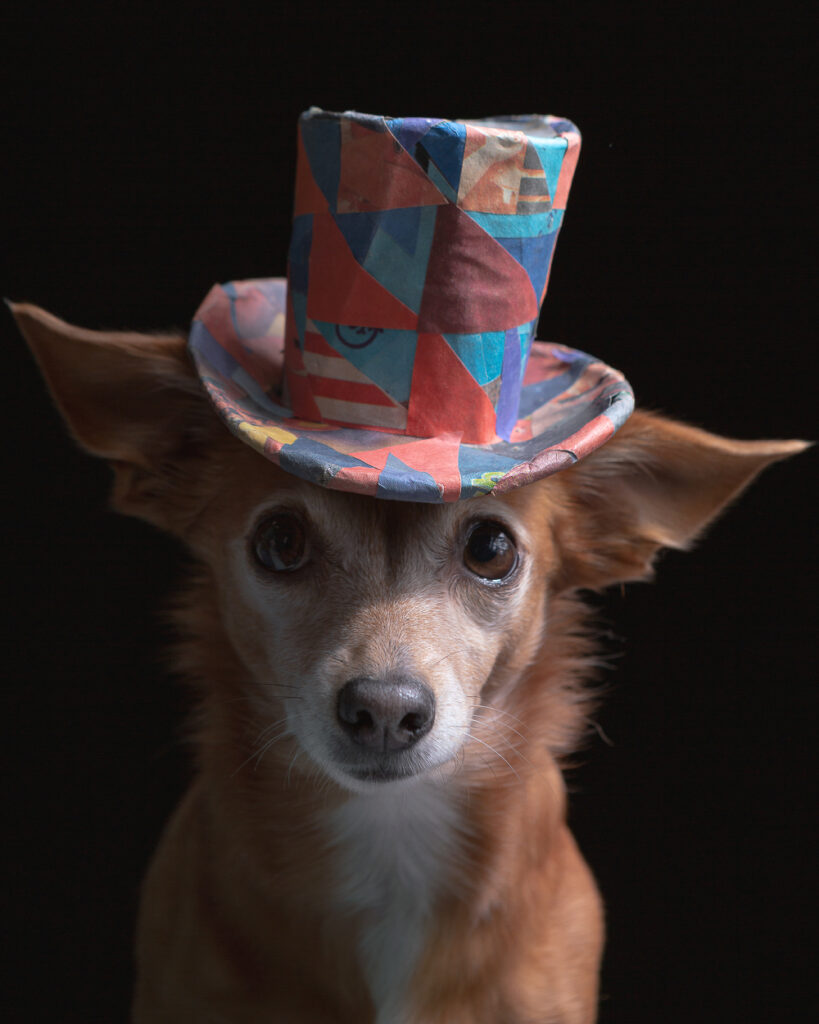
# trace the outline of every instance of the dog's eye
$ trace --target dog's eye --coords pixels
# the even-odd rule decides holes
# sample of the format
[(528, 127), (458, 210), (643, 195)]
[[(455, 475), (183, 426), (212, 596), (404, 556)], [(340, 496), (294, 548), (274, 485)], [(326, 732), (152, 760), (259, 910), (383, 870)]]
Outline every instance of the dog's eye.
[(256, 530), (253, 540), (253, 551), (256, 559), (264, 568), (277, 572), (288, 572), (300, 568), (306, 560), (307, 554), (306, 534), (304, 526), (296, 515), (289, 513), (280, 513), (271, 516), (260, 523)]
[(482, 579), (490, 581), (499, 581), (510, 575), (517, 563), (517, 551), (511, 537), (499, 524), (491, 522), (476, 523), (469, 533), (464, 552), (464, 563), (469, 570)]

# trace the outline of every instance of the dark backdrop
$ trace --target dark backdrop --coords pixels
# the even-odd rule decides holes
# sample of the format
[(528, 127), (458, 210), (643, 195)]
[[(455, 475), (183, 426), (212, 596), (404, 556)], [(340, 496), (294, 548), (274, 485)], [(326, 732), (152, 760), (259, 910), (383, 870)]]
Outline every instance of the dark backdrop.
[[(33, 301), (84, 327), (184, 327), (213, 281), (284, 273), (289, 227), (297, 113), (310, 104), (379, 113), (457, 117), (537, 110), (571, 117), (584, 133), (583, 149), (546, 301), (541, 335), (591, 351), (624, 370), (644, 404), (738, 437), (816, 436), (814, 343), (809, 240), (816, 236), (814, 122), (806, 99), (815, 71), (807, 4), (784, 0), (762, 16), (756, 6), (546, 4), (394, 5), (383, 15), (366, 6), (276, 5), (141, 4), (127, 14), (85, 4), (34, 6), (3, 16), (2, 290), (14, 299)], [(813, 862), (815, 691), (815, 457), (805, 455), (769, 471), (692, 554), (666, 556), (654, 586), (632, 586), (599, 602), (620, 654), (596, 739), (571, 777), (573, 825), (606, 895), (609, 934), (603, 978), (601, 1021), (619, 1024), (813, 1019), (808, 987), (814, 968)], [(182, 570), (181, 551), (150, 528), (105, 512), (108, 470), (79, 454), (67, 439), (31, 361), (3, 310), (5, 579), (4, 788), (5, 963), (16, 966), (6, 1020), (115, 1021), (127, 1016), (132, 922), (139, 878), (188, 770), (178, 737), (185, 701), (161, 670), (159, 605)]]

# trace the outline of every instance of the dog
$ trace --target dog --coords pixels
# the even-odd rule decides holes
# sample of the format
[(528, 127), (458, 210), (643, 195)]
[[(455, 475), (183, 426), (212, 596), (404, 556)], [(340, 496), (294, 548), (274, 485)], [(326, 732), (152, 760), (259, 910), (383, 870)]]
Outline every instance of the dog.
[(226, 431), (203, 396), (182, 336), (94, 332), (73, 327), (32, 305), (11, 307), (76, 441), (114, 467), (113, 508), (146, 520), (184, 541), (197, 564), (176, 602), (176, 664), (195, 689), (196, 779), (167, 827), (144, 883), (138, 927), (134, 1022), (259, 1024), (589, 1024), (595, 1020), (604, 923), (600, 895), (566, 824), (566, 795), (561, 768), (583, 739), (593, 705), (596, 645), (581, 592), (649, 578), (659, 549), (687, 547), (763, 468), (806, 447), (799, 441), (733, 441), (638, 409), (613, 438), (574, 466), (510, 492), (443, 504), (385, 501), (317, 486), (283, 471)]

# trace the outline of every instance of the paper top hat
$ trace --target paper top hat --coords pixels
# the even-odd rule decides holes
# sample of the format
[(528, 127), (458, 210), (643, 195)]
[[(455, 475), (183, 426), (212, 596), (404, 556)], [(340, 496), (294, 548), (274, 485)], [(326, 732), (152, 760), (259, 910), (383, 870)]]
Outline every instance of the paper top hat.
[(189, 344), (200, 376), (221, 417), (239, 437), (286, 470), (324, 486), (386, 498), (440, 502), (506, 491), (568, 466), (606, 441), (633, 410), (633, 395), (622, 375), (585, 353), (533, 340), (580, 145), (580, 134), (569, 121), (547, 115), (464, 122), (329, 113), (313, 108), (300, 117), (294, 219), (287, 279), (253, 280), (214, 286), (196, 315)]

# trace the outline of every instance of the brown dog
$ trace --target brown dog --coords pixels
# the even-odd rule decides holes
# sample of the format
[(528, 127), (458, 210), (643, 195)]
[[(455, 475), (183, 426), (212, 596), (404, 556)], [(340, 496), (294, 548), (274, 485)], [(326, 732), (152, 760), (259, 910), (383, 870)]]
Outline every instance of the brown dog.
[(81, 331), (30, 305), (13, 311), (78, 442), (115, 468), (114, 506), (181, 537), (200, 562), (178, 603), (178, 664), (197, 688), (198, 777), (166, 830), (145, 884), (139, 927), (135, 1021), (306, 1024), (579, 1024), (594, 1021), (603, 930), (600, 898), (566, 825), (561, 759), (575, 749), (588, 721), (589, 698), (584, 689), (594, 651), (578, 590), (648, 577), (659, 547), (684, 547), (765, 465), (804, 449), (803, 442), (733, 442), (638, 411), (607, 445), (578, 465), (500, 498), (488, 496), (444, 506), (386, 502), (317, 488), (279, 470), (234, 438), (213, 414), (189, 365), (184, 338)]

